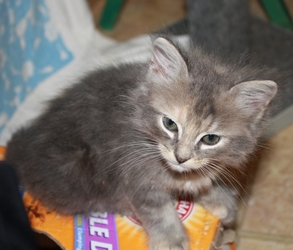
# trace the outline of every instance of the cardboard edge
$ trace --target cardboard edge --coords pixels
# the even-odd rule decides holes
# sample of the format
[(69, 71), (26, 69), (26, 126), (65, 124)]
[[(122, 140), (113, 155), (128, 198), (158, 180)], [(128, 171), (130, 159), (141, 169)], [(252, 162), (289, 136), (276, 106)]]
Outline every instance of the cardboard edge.
[(39, 229), (32, 228), (33, 232), (37, 232), (36, 233), (44, 235), (54, 242), (58, 245), (58, 248), (59, 246), (61, 250), (66, 250), (66, 249), (57, 239), (47, 232), (42, 230), (37, 230)]

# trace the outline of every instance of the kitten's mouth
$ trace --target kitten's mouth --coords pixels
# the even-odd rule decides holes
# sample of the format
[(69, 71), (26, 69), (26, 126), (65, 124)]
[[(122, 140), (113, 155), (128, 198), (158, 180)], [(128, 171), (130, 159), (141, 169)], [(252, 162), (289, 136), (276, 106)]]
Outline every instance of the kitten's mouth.
[(181, 164), (176, 161), (175, 158), (174, 154), (171, 154), (166, 146), (162, 145), (159, 145), (159, 150), (160, 150), (163, 157), (162, 157), (166, 167), (171, 170), (178, 173), (186, 173), (196, 171), (196, 169), (201, 167), (202, 166), (197, 167), (190, 164), (193, 164), (189, 161), (182, 163)]
[[(175, 172), (180, 173), (192, 173), (190, 172), (196, 173), (194, 172), (198, 173), (198, 170), (201, 169), (205, 168), (208, 165), (204, 164), (200, 164), (194, 165), (194, 162), (191, 166), (191, 163), (189, 164), (184, 163), (180, 164), (176, 162), (169, 160), (168, 161), (166, 158), (165, 163), (169, 169)], [(211, 170), (207, 170), (205, 171), (211, 172)]]
[(176, 164), (169, 161), (167, 161), (168, 167), (172, 168), (170, 169), (176, 172), (182, 173), (185, 172), (189, 172), (193, 170), (191, 169), (190, 168), (185, 166), (182, 164)]

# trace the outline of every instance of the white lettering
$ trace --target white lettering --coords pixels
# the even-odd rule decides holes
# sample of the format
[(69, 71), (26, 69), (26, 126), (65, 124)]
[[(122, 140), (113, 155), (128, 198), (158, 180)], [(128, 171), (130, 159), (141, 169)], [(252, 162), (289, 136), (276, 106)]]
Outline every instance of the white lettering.
[(112, 250), (113, 248), (113, 246), (112, 245), (108, 243), (104, 243), (95, 241), (91, 241), (90, 244), (90, 246), (91, 250), (97, 250), (98, 247), (104, 249), (108, 250)]
[(179, 206), (181, 206), (185, 208), (188, 208), (190, 206), (190, 202), (188, 201), (180, 201)]
[(77, 241), (78, 245), (76, 248), (76, 250), (82, 250), (83, 248), (83, 239), (82, 241), (83, 230), (82, 228), (78, 228), (77, 234), (78, 233), (77, 237)]
[(104, 219), (91, 217), (90, 216), (89, 223), (91, 226), (95, 225), (95, 223), (107, 225), (108, 224), (108, 220), (106, 219)]
[(108, 214), (107, 212), (103, 213), (95, 212), (97, 213), (92, 213), (91, 216), (96, 217), (105, 218), (109, 215)]
[(90, 233), (92, 236), (96, 234), (97, 235), (101, 237), (109, 238), (109, 230), (105, 228), (103, 228), (91, 226), (90, 229)]
[(181, 201), (179, 204), (178, 209), (177, 207), (177, 212), (180, 214), (186, 214), (187, 211), (190, 205), (190, 202), (185, 201)]
[(181, 214), (185, 214), (186, 213), (186, 209), (183, 207), (179, 206), (177, 210), (178, 213)]

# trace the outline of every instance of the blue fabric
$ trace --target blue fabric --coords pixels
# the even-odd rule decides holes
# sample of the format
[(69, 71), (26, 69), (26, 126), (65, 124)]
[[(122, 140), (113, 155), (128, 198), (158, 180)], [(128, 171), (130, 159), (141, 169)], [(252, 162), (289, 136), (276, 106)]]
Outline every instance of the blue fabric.
[(13, 114), (18, 106), (22, 103), (32, 90), (45, 79), (53, 74), (74, 59), (72, 52), (68, 50), (59, 34), (52, 23), (50, 14), (44, 0), (0, 0), (0, 100), (0, 134), (4, 128), (6, 123)]

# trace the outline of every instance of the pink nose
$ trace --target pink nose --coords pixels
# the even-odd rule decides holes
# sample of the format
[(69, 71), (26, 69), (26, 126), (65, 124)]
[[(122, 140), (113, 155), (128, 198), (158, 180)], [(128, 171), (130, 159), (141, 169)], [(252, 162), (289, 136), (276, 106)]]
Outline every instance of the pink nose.
[(178, 155), (175, 155), (176, 159), (179, 164), (181, 164), (187, 161), (188, 160), (190, 159), (186, 158), (183, 158)]

